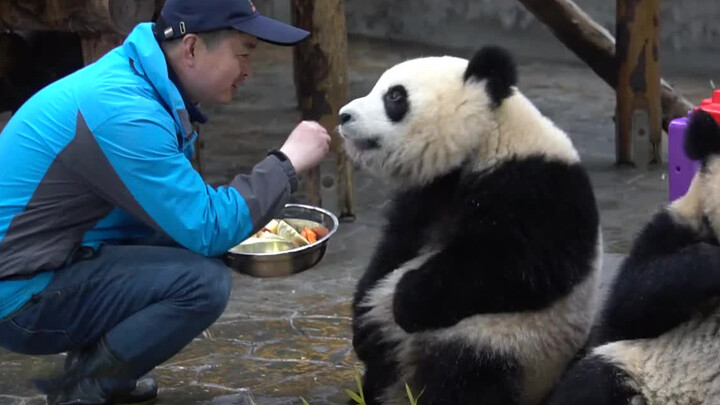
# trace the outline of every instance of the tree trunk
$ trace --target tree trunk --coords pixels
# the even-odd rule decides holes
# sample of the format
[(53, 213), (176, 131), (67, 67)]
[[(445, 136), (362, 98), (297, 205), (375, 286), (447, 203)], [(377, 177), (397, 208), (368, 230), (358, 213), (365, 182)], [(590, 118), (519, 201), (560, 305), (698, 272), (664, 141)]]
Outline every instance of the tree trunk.
[(617, 60), (618, 74), (616, 91), (617, 99), (616, 132), (616, 156), (618, 163), (645, 167), (651, 163), (660, 163), (662, 134), (661, 121), (660, 74), (659, 49), (659, 18), (660, 0), (617, 0)]
[(150, 21), (155, 11), (155, 0), (0, 0), (0, 29), (15, 30), (63, 31), (98, 33), (103, 32), (129, 33), (136, 24), (145, 21)]
[[(615, 39), (608, 31), (598, 24), (571, 0), (517, 0), (522, 4), (540, 21), (547, 26), (562, 43), (582, 60), (607, 83), (614, 89), (617, 85), (617, 65), (615, 57)], [(670, 121), (676, 118), (683, 117), (694, 107), (689, 101), (679, 94), (667, 83), (661, 79), (661, 93), (662, 127), (667, 131)]]
[(321, 183), (320, 168), (311, 171), (305, 176), (304, 183), (306, 197), (311, 204), (322, 206), (321, 187), (337, 186), (338, 207), (326, 207), (334, 211), (339, 211), (340, 219), (351, 220), (355, 219), (355, 206), (352, 169), (342, 148), (342, 143), (335, 130), (338, 125), (338, 110), (347, 102), (347, 38), (343, 0), (292, 0), (292, 24), (311, 32), (311, 36), (294, 48), (294, 77), (298, 102), (303, 119), (318, 121), (332, 136), (332, 149), (336, 157), (336, 174), (332, 176), (324, 176)]

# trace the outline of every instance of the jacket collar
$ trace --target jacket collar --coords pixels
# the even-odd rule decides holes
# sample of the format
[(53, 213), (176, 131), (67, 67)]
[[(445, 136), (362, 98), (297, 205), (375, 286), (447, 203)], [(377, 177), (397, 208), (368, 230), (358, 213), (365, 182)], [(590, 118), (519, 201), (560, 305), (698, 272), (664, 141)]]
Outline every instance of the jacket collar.
[(180, 94), (186, 108), (188, 112), (190, 121), (193, 122), (198, 122), (204, 124), (208, 121), (208, 117), (201, 109), (201, 108), (191, 101), (184, 90), (174, 70), (168, 63), (168, 74), (169, 78), (177, 88)]
[(158, 93), (162, 102), (173, 116), (177, 124), (182, 128), (187, 139), (193, 132), (191, 120), (203, 123), (207, 122), (207, 116), (195, 105), (188, 99), (174, 72), (170, 68), (162, 51), (153, 33), (153, 23), (141, 23), (134, 28), (123, 43), (123, 50), (130, 60), (133, 67), (137, 73), (147, 78)]

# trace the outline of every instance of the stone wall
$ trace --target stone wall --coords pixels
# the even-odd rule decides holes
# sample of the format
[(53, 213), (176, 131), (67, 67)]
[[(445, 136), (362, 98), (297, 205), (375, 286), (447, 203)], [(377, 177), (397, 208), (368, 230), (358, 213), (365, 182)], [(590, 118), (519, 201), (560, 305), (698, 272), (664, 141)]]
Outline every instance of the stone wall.
[[(555, 41), (551, 33), (515, 0), (345, 0), (348, 33), (396, 40), (417, 42), (445, 47), (464, 48), (475, 48), (489, 42), (499, 42), (511, 46), (518, 42), (536, 42), (544, 45), (539, 47), (527, 46), (520, 47), (531, 57), (546, 56), (557, 58), (575, 58)], [(662, 0), (661, 21), (662, 51), (667, 57), (662, 61), (671, 64), (677, 60), (676, 55), (700, 54), (713, 56), (720, 53), (720, 0)], [(575, 0), (578, 5), (613, 34), (615, 33), (615, 0)], [(261, 12), (289, 21), (290, 0), (256, 0)]]

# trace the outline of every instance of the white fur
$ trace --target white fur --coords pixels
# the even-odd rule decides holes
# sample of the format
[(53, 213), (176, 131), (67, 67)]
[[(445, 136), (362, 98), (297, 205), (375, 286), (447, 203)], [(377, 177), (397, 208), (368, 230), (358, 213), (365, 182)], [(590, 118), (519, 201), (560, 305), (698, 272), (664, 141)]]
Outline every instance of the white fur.
[(552, 121), (542, 115), (538, 109), (516, 88), (513, 95), (504, 100), (495, 113), (495, 118), (498, 124), (498, 135), (483, 138), (485, 144), (477, 157), (480, 164), (487, 162), (496, 163), (514, 157), (523, 157), (531, 155), (542, 154), (547, 160), (557, 160), (572, 163), (580, 162), (579, 156), (567, 134), (556, 126)]
[(707, 230), (703, 223), (704, 210), (701, 202), (707, 198), (700, 189), (705, 189), (705, 181), (702, 172), (697, 172), (693, 178), (687, 192), (680, 198), (672, 202), (667, 209), (674, 221), (680, 224), (684, 224), (692, 229), (700, 235), (706, 234)]
[(634, 379), (627, 383), (644, 395), (648, 405), (688, 405), (713, 404), (720, 400), (720, 363), (717, 358), (720, 351), (720, 311), (716, 310), (708, 315), (697, 315), (689, 321), (656, 339), (643, 339), (613, 342), (594, 349), (593, 353), (625, 370)]
[(702, 191), (700, 197), (702, 200), (703, 211), (709, 220), (712, 227), (715, 231), (715, 235), (720, 236), (720, 211), (720, 180), (720, 157), (714, 157), (708, 164), (704, 173), (700, 176), (701, 183), (700, 187)]

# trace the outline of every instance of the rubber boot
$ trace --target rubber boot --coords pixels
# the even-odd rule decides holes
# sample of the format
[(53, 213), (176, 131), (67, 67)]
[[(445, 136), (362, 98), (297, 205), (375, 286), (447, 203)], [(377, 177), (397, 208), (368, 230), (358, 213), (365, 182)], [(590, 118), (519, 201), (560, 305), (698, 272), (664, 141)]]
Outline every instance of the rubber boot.
[[(157, 384), (153, 378), (145, 378), (137, 381), (134, 389), (128, 393), (122, 394), (116, 394), (113, 398), (112, 404), (117, 405), (142, 405), (151, 404), (155, 402), (157, 398), (158, 388)], [(87, 355), (86, 351), (70, 351), (67, 355), (64, 365), (64, 369), (66, 373), (70, 373), (78, 362)]]
[(137, 383), (132, 376), (130, 364), (120, 361), (110, 350), (102, 339), (99, 343), (90, 349), (70, 354), (65, 363), (66, 374), (59, 378), (35, 382), (37, 387), (47, 395), (47, 405), (142, 405), (155, 403), (157, 396), (157, 384), (151, 379), (145, 379)]

